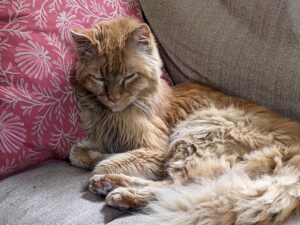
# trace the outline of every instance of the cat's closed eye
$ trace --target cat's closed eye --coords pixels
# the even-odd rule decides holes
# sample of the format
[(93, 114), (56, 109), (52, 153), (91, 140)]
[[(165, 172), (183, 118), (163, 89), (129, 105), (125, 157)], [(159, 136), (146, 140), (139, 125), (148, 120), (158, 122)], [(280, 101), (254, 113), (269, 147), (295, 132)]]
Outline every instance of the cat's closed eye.
[(136, 73), (133, 73), (126, 75), (123, 80), (126, 81), (128, 81), (136, 77), (137, 74)]
[(101, 77), (97, 77), (91, 76), (92, 79), (97, 82), (105, 82), (105, 78)]

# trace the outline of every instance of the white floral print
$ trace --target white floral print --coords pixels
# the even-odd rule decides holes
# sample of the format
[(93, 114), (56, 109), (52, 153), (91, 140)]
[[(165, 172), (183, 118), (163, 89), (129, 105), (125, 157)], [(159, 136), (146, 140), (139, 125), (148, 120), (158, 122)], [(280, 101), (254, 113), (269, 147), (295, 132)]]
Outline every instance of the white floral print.
[(56, 26), (60, 34), (61, 39), (63, 40), (67, 39), (70, 39), (70, 30), (74, 28), (81, 28), (82, 26), (80, 19), (78, 19), (75, 15), (70, 12), (62, 11), (57, 18), (56, 22)]
[(50, 60), (49, 51), (45, 49), (45, 47), (36, 42), (30, 40), (29, 39), (27, 43), (20, 43), (18, 47), (16, 49), (15, 57), (15, 61), (22, 72), (24, 72), (28, 77), (41, 80), (48, 77), (48, 76), (50, 72)]
[(18, 151), (24, 143), (26, 138), (26, 130), (24, 127), (24, 123), (20, 121), (20, 117), (18, 116), (14, 116), (12, 112), (3, 111), (0, 115), (0, 152), (5, 153), (14, 153), (18, 152)]

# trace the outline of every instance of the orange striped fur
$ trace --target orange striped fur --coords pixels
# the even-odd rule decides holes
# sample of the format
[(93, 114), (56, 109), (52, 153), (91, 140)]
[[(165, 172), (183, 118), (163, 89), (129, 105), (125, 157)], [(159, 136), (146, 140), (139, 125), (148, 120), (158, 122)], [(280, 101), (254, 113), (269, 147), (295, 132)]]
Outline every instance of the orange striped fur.
[(194, 83), (185, 83), (171, 88), (160, 78), (161, 70), (161, 61), (153, 35), (147, 25), (131, 18), (124, 18), (98, 24), (90, 29), (72, 31), (78, 56), (73, 83), (80, 106), (82, 125), (87, 131), (87, 139), (73, 146), (70, 153), (70, 160), (73, 165), (93, 170), (96, 175), (91, 178), (90, 191), (106, 195), (106, 203), (111, 206), (121, 208), (141, 209), (148, 206), (151, 210), (150, 224), (225, 225), (266, 224), (270, 223), (280, 225), (292, 214), (298, 211), (300, 204), (300, 124), (271, 112), (265, 108), (248, 101), (226, 95), (211, 88)]

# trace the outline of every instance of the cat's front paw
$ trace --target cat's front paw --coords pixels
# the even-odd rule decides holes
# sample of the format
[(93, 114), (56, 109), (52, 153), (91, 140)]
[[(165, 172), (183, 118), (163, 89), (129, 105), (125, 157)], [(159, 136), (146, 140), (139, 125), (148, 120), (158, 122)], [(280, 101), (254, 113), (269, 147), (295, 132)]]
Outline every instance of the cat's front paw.
[(122, 186), (122, 187), (126, 187), (129, 185), (128, 184), (124, 178), (120, 175), (116, 174), (103, 174), (101, 175), (94, 175), (90, 180), (89, 187), (89, 191), (90, 191), (97, 194), (104, 195), (106, 196), (107, 194), (116, 188)]
[(130, 187), (126, 188), (122, 187), (119, 187), (108, 194), (105, 200), (106, 204), (109, 206), (120, 209), (128, 209), (139, 210), (146, 206), (149, 202), (155, 200), (155, 198), (153, 194), (149, 192), (141, 190), (136, 188)]
[(86, 141), (81, 141), (74, 145), (71, 149), (69, 154), (69, 158), (72, 165), (86, 169), (88, 169), (92, 170), (98, 162), (104, 159), (105, 159), (106, 155), (96, 151), (94, 147), (92, 147), (90, 143)]
[(116, 191), (114, 192), (110, 192), (112, 193), (108, 195), (105, 200), (106, 204), (109, 206), (120, 209), (128, 209), (130, 208), (130, 204), (128, 204), (128, 195), (125, 194), (121, 191)]

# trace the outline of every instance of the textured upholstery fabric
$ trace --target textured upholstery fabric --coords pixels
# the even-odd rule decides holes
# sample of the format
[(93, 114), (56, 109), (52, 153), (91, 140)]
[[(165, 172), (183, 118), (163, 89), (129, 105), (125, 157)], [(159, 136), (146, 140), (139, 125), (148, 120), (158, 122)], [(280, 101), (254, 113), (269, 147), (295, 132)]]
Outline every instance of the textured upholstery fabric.
[[(0, 182), (0, 224), (3, 225), (101, 225), (105, 224), (110, 225), (139, 225), (148, 220), (144, 215), (140, 214), (132, 216), (123, 212), (105, 206), (102, 198), (90, 193), (82, 192), (83, 186), (91, 176), (91, 172), (72, 167), (64, 161), (59, 163), (50, 164), (5, 179)], [(294, 218), (284, 225), (300, 225), (300, 218)]]
[(139, 224), (138, 221), (142, 221), (142, 216), (126, 216), (127, 214), (118, 210), (107, 207), (103, 207), (104, 203), (102, 198), (90, 193), (81, 191), (91, 176), (90, 172), (73, 167), (64, 162), (59, 163), (49, 164), (45, 166), (22, 173), (5, 179), (0, 182), (0, 224), (3, 225), (99, 225), (103, 224), (124, 225)]
[(146, 18), (150, 24), (163, 49), (163, 56), (168, 70), (175, 83), (188, 79), (196, 80), (214, 86), (230, 94), (246, 98), (269, 107), (285, 115), (300, 118), (300, 46), (299, 42), (300, 34), (300, 0), (253, 0), (249, 1), (241, 0), (175, 0), (171, 1), (165, 0), (139, 0)]

